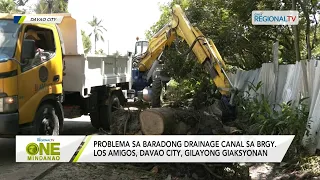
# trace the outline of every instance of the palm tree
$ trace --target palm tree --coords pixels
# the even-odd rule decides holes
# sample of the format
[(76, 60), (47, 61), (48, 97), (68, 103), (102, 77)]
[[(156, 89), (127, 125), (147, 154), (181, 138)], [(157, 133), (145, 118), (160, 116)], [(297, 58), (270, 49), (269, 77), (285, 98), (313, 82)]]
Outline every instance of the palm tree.
[(0, 0), (0, 13), (10, 13), (10, 14), (19, 12), (15, 3), (13, 0)]
[[(68, 1), (66, 0), (40, 0), (35, 7), (35, 12), (38, 14), (54, 13), (66, 13), (67, 11)], [(51, 6), (50, 8), (50, 4), (51, 2)]]
[(55, 13), (67, 13), (68, 11), (68, 0), (46, 0), (48, 1), (46, 2), (51, 1), (53, 2), (52, 6), (53, 4), (52, 9), (53, 7), (52, 12)]
[(91, 42), (89, 36), (88, 37), (85, 33), (85, 31), (81, 30), (82, 40), (83, 41), (84, 53), (86, 54), (91, 51)]
[(96, 49), (96, 45), (97, 41), (102, 40), (100, 41), (104, 42), (104, 39), (102, 35), (103, 35), (103, 31), (107, 32), (107, 29), (101, 25), (102, 20), (98, 20), (97, 17), (93, 16), (93, 17), (92, 21), (89, 21), (88, 24), (93, 28), (93, 32), (88, 35), (90, 36), (88, 37), (91, 37), (92, 33), (94, 34), (94, 48), (95, 52), (97, 52)]
[(35, 12), (38, 14), (43, 14), (47, 13), (48, 9), (48, 5), (46, 1), (44, 0), (40, 0), (35, 7)]

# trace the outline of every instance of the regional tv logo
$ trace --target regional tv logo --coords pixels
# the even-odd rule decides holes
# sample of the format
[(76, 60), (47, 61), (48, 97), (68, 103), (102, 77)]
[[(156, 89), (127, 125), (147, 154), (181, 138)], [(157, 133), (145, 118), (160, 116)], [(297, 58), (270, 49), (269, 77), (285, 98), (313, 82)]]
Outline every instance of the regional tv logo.
[(57, 16), (53, 15), (51, 16), (47, 16), (29, 15), (25, 15), (23, 16), (14, 16), (14, 23), (22, 24), (33, 23), (50, 24), (58, 24), (62, 22), (63, 18), (63, 16)]
[(27, 159), (29, 161), (59, 161), (60, 159), (60, 144), (59, 142), (55, 142), (54, 139), (49, 139), (37, 138), (37, 143), (33, 142), (27, 144), (26, 149), (26, 153), (28, 154)]
[(299, 19), (299, 12), (297, 11), (252, 11), (252, 24), (255, 25), (298, 25)]

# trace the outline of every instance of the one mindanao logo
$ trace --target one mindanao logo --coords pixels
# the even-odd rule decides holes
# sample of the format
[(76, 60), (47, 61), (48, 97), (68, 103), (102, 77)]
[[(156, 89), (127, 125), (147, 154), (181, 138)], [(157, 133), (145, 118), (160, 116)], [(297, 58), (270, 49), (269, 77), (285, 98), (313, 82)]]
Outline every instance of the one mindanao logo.
[(20, 24), (33, 23), (50, 24), (58, 24), (62, 22), (63, 18), (63, 16), (47, 16), (29, 15), (17, 16), (19, 15), (15, 16), (14, 16), (13, 20), (15, 24), (16, 23)]
[(30, 161), (59, 161), (60, 159), (60, 144), (59, 142), (55, 142), (54, 139), (49, 139), (37, 138), (37, 143), (34, 142), (27, 144), (26, 149), (27, 155), (28, 153), (27, 160)]
[(299, 12), (297, 11), (252, 11), (252, 24), (255, 25), (298, 25), (299, 21)]

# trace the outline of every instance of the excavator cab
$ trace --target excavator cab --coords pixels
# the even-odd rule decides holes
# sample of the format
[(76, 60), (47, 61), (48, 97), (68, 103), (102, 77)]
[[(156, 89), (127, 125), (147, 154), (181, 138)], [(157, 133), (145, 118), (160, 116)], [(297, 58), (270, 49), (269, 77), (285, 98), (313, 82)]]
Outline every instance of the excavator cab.
[(135, 45), (135, 49), (134, 56), (140, 56), (146, 52), (148, 47), (149, 43), (148, 41), (142, 40), (139, 41), (138, 37), (137, 40), (137, 41)]
[(132, 60), (133, 66), (134, 67), (138, 66), (138, 65), (140, 62), (141, 58), (147, 50), (149, 43), (148, 41), (143, 40), (139, 40), (138, 36), (136, 39), (138, 41), (135, 44), (135, 48)]

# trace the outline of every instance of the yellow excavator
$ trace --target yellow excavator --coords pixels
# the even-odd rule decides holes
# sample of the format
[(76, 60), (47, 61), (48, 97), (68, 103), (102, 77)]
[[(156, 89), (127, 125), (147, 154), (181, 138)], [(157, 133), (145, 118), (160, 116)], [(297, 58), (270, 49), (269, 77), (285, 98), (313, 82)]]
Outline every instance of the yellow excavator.
[(137, 40), (133, 57), (133, 66), (132, 73), (133, 81), (132, 88), (141, 93), (144, 99), (150, 99), (152, 107), (157, 107), (161, 106), (160, 96), (162, 89), (162, 85), (168, 82), (170, 78), (166, 76), (166, 74), (163, 69), (165, 61), (161, 60), (161, 56), (165, 49), (167, 47), (171, 46), (175, 39), (178, 37), (182, 38), (190, 47), (187, 53), (193, 52), (197, 58), (198, 62), (201, 63), (210, 75), (217, 89), (220, 93), (222, 98), (220, 103), (224, 117), (235, 118), (235, 107), (233, 101), (236, 90), (229, 79), (225, 70), (226, 66), (217, 49), (212, 40), (207, 39), (198, 28), (193, 27), (183, 11), (179, 5), (174, 5), (172, 9), (172, 14), (171, 21), (167, 24), (148, 41)]

